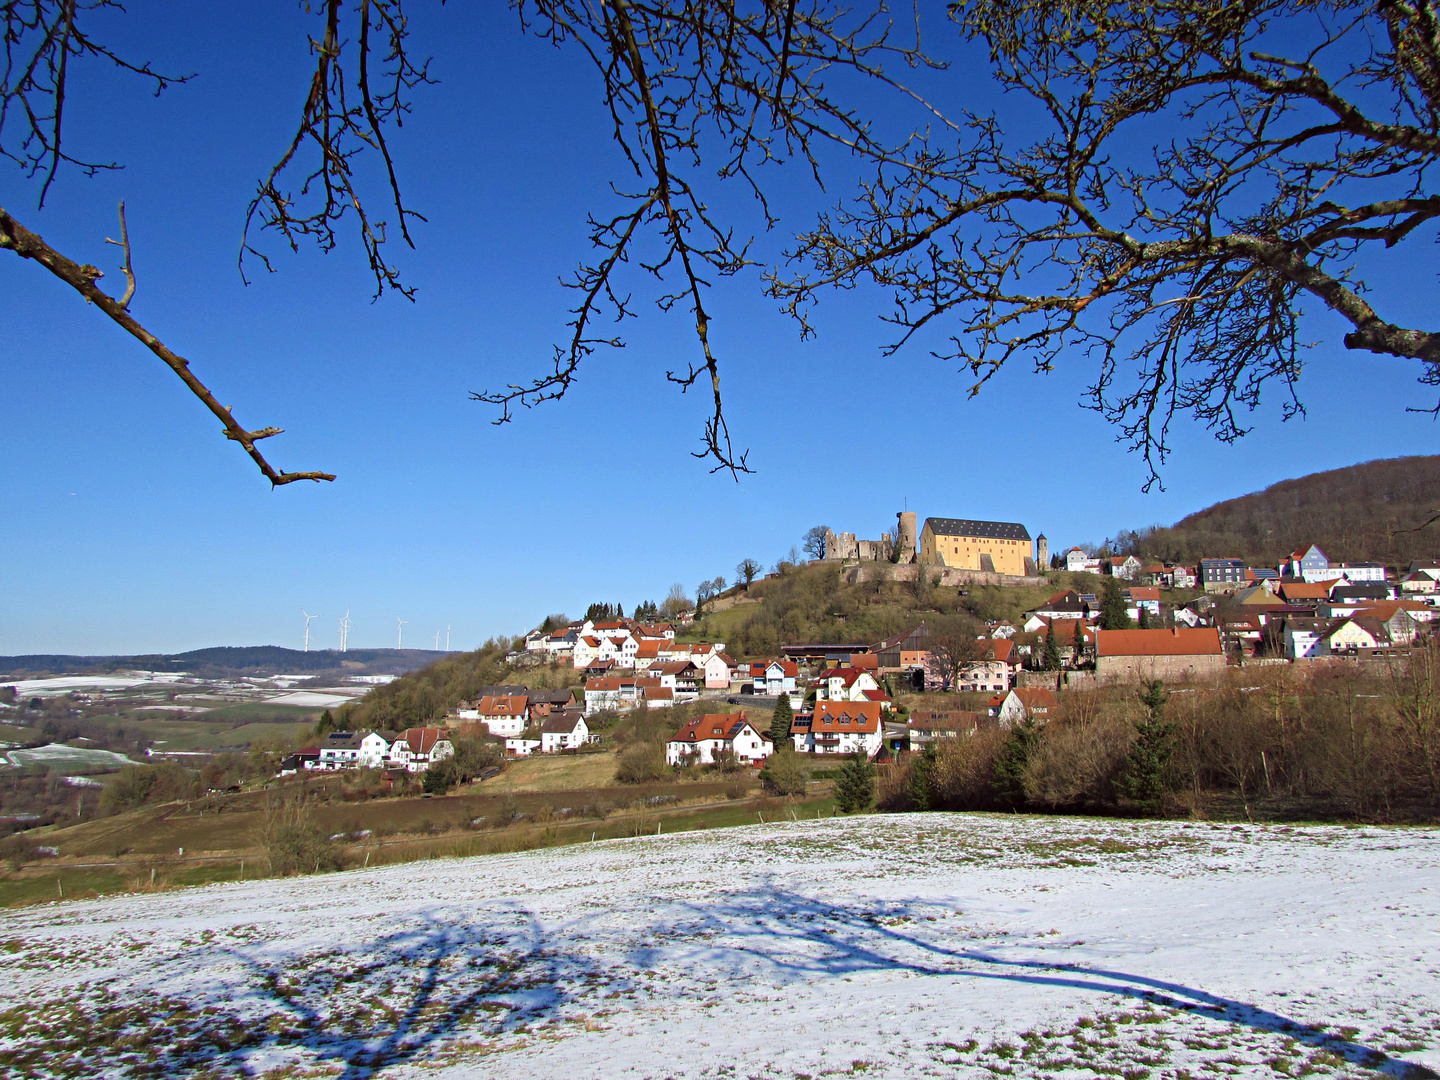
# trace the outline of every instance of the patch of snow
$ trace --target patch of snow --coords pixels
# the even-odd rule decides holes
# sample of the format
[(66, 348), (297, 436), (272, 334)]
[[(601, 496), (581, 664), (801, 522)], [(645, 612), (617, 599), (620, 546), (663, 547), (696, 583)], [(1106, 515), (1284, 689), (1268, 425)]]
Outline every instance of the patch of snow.
[(312, 707), (329, 707), (347, 704), (352, 700), (350, 696), (344, 696), (334, 693), (322, 693), (306, 691), (301, 691), (264, 699), (266, 704), (290, 705)]
[(132, 1012), (139, 1031), (163, 1012), (168, 1038), (142, 1066), (155, 1074), (261, 1075), (268, 1070), (397, 1078), (797, 1077), (864, 1073), (876, 1077), (1238, 1075), (1435, 1076), (1440, 1005), (1440, 829), (1224, 828), (1188, 824), (938, 813), (779, 823), (458, 860), (436, 860), (308, 878), (243, 883), (6, 911), (0, 1005), (26, 1009), (25, 1041), (0, 1041), (26, 1075), (58, 1075), (78, 1039), (92, 1075), (125, 1076), (133, 1056), (121, 1030)]
[(11, 766), (19, 767), (38, 764), (54, 767), (115, 767), (134, 764), (133, 760), (122, 754), (96, 748), (78, 748), (59, 743), (53, 743), (38, 747), (9, 750), (5, 755)]

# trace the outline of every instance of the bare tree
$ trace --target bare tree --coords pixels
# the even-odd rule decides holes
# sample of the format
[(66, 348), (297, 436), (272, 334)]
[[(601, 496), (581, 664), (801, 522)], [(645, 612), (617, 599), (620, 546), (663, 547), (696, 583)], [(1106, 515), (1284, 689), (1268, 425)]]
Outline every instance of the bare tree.
[(1153, 472), (1169, 452), (1168, 436), (1174, 417), (1187, 412), (1227, 443), (1246, 433), (1240, 414), (1257, 406), (1266, 383), (1279, 385), (1287, 416), (1303, 410), (1295, 388), (1304, 363), (1299, 327), (1302, 300), (1315, 300), (1350, 324), (1346, 348), (1421, 360), (1421, 382), (1440, 385), (1440, 333), (1387, 320), (1365, 296), (1355, 263), (1434, 231), (1440, 199), (1426, 192), (1425, 173), (1440, 151), (1440, 14), (1436, 2), (1295, 4), (1274, 0), (1237, 5), (1074, 2), (1057, 6), (1040, 0), (977, 0), (949, 7), (963, 39), (989, 48), (994, 77), (1007, 92), (1031, 100), (1046, 129), (1028, 140), (997, 116), (968, 113), (880, 162), (853, 202), (822, 218), (793, 253), (802, 270), (772, 277), (771, 290), (802, 321), (822, 288), (869, 280), (893, 292), (900, 343), (942, 318), (952, 340), (946, 354), (976, 377), (972, 394), (1014, 356), (1046, 372), (1068, 355), (1090, 355), (1099, 365), (1088, 403), (1117, 425)]
[(749, 586), (762, 570), (762, 565), (754, 559), (747, 557), (739, 562), (736, 567), (736, 573), (738, 578), (742, 579), (747, 591)]
[(953, 690), (971, 665), (985, 658), (993, 643), (981, 636), (982, 628), (978, 620), (968, 616), (956, 615), (927, 621), (927, 666), (939, 677), (943, 690)]
[(826, 536), (831, 531), (828, 526), (818, 525), (807, 530), (802, 539), (802, 549), (804, 553), (814, 560), (824, 559), (826, 551)]
[[(1423, 182), (1440, 149), (1440, 1), (1297, 5), (1274, 0), (1235, 5), (974, 0), (948, 8), (962, 41), (987, 48), (1000, 87), (1030, 101), (1048, 130), (968, 111), (946, 117), (897, 77), (933, 63), (919, 48), (920, 7), (902, 20), (877, 0), (846, 9), (811, 0), (743, 6), (730, 0), (514, 0), (522, 28), (592, 64), (630, 178), (613, 183), (615, 203), (589, 218), (593, 255), (568, 282), (577, 294), (569, 329), (542, 374), (474, 395), (509, 421), (516, 408), (562, 397), (598, 348), (623, 343), (596, 330), (596, 320), (634, 316), (629, 277), (637, 267), (661, 309), (687, 311), (696, 331), (695, 359), (666, 374), (683, 391), (701, 387), (708, 410), (699, 457), (733, 474), (748, 470), (746, 454), (731, 443), (706, 297), (711, 280), (758, 264), (744, 232), (715, 209), (712, 186), (733, 181), (754, 195), (763, 227), (775, 225), (763, 168), (791, 159), (819, 182), (825, 148), (838, 148), (872, 172), (852, 201), (820, 217), (795, 248), (790, 272), (770, 271), (768, 290), (811, 331), (810, 308), (824, 290), (871, 280), (894, 293), (897, 348), (923, 327), (945, 325), (952, 343), (944, 352), (975, 377), (974, 392), (1015, 355), (1046, 372), (1067, 355), (1089, 355), (1097, 370), (1088, 398), (1145, 457), (1154, 482), (1175, 416), (1188, 414), (1230, 442), (1268, 383), (1279, 385), (1288, 415), (1299, 411), (1301, 301), (1313, 299), (1348, 322), (1347, 348), (1420, 360), (1421, 382), (1440, 386), (1440, 333), (1393, 321), (1365, 295), (1355, 263), (1433, 231), (1440, 204)], [(259, 238), (334, 247), (347, 217), (367, 257), (377, 291), (410, 294), (385, 246), (397, 236), (408, 245), (413, 220), (387, 140), (429, 78), (428, 63), (412, 59), (402, 0), (311, 3), (313, 68), (298, 121), (250, 201), (241, 256), (269, 267)], [(0, 0), (6, 47), (0, 91), (0, 153), (43, 180), (41, 199), (62, 167), (110, 168), (67, 151), (62, 130), (73, 63), (105, 60), (164, 90), (182, 80), (123, 57), (92, 36), (97, 8), (117, 8), (107, 0)], [(363, 153), (379, 157), (372, 192), (356, 162)], [(21, 252), (19, 225), (7, 217), (5, 248)], [(914, 105), (914, 127), (888, 110), (894, 100)], [(253, 433), (225, 427), (255, 458)], [(877, 85), (896, 92), (889, 102), (868, 91)]]

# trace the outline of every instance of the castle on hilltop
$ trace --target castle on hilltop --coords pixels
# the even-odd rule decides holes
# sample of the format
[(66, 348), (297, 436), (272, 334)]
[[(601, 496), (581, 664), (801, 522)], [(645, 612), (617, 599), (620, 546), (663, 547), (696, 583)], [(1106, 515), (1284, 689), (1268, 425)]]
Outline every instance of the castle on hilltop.
[(930, 566), (951, 570), (1019, 577), (1042, 571), (1049, 564), (1048, 541), (1042, 533), (1033, 544), (1027, 529), (1021, 523), (935, 517), (927, 518), (917, 533), (918, 515), (909, 511), (898, 513), (895, 534), (884, 533), (879, 540), (858, 540), (854, 533), (839, 533), (826, 529), (824, 561)]

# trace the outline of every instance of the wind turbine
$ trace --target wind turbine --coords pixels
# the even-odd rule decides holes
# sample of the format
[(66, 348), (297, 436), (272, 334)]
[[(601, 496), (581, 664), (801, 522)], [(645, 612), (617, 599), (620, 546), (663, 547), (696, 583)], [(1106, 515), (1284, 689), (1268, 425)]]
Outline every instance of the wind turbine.
[(349, 608), (344, 615), (339, 621), (340, 631), (340, 650), (342, 653), (347, 651), (348, 647), (348, 632), (352, 625), (349, 615)]
[(303, 651), (308, 652), (309, 630), (310, 621), (319, 616), (310, 615), (302, 608), (302, 614), (305, 618), (304, 646)]
[(402, 649), (403, 631), (403, 625), (407, 624), (408, 620), (401, 620), (397, 613), (397, 650)]
[(446, 652), (450, 652), (451, 628), (448, 623), (445, 630), (446, 642)]
[(437, 630), (434, 636), (434, 651), (439, 651), (439, 642), (440, 632), (441, 631)]

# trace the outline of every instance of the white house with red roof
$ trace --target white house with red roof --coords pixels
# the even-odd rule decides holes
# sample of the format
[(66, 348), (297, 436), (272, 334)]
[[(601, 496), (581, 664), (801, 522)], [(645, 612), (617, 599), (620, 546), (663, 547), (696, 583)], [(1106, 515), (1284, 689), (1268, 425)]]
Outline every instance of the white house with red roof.
[(709, 764), (715, 762), (717, 754), (732, 753), (741, 764), (752, 764), (763, 760), (774, 752), (773, 743), (741, 713), (733, 714), (706, 714), (686, 724), (667, 744), (667, 763), (673, 766), (687, 764)]
[(749, 674), (752, 681), (754, 694), (762, 696), (778, 696), (782, 694), (792, 694), (797, 690), (798, 667), (795, 662), (776, 660), (764, 660), (751, 663)]
[(822, 672), (815, 680), (817, 701), (869, 701), (868, 692), (880, 693), (880, 687), (875, 677), (871, 672), (850, 667), (835, 667)]
[(425, 727), (408, 729), (398, 735), (391, 744), (387, 756), (387, 765), (391, 768), (400, 768), (410, 772), (422, 772), (432, 764), (453, 756), (454, 749), (444, 728)]
[(523, 695), (495, 695), (481, 697), (472, 709), (460, 709), (456, 715), (463, 720), (473, 720), (485, 725), (490, 734), (502, 737), (519, 735), (529, 723), (529, 706), (528, 697)]
[(880, 750), (884, 737), (883, 710), (880, 702), (817, 701), (813, 715), (805, 714), (792, 722), (791, 734), (796, 749), (803, 752), (846, 754), (858, 752), (870, 757)]
[(1009, 727), (1028, 719), (1034, 719), (1042, 723), (1050, 718), (1058, 708), (1058, 701), (1054, 692), (1046, 688), (1024, 687), (1012, 689), (991, 699), (988, 705), (989, 716), (997, 719), (1002, 727)]
[(554, 753), (568, 749), (577, 749), (587, 742), (589, 733), (587, 724), (583, 717), (572, 712), (565, 712), (547, 718), (541, 728), (540, 753)]
[(600, 659), (601, 645), (601, 639), (595, 636), (586, 634), (578, 636), (573, 646), (572, 655), (573, 667), (580, 669), (586, 668), (596, 661)]

